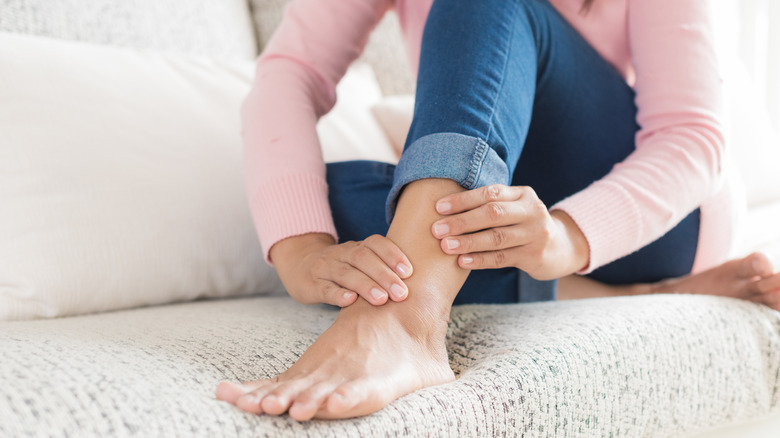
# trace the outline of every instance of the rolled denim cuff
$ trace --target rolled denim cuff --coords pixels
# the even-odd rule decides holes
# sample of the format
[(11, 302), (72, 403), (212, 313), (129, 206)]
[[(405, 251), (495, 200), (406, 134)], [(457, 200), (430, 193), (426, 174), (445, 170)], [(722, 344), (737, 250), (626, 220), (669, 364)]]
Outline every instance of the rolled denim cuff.
[(498, 154), (482, 139), (455, 133), (437, 133), (424, 136), (416, 140), (405, 149), (395, 170), (393, 184), (387, 199), (386, 208), (387, 220), (389, 224), (394, 216), (398, 196), (405, 185), (417, 180), (429, 178), (440, 178), (451, 179), (467, 190), (493, 184), (508, 184), (510, 176), (508, 167)]

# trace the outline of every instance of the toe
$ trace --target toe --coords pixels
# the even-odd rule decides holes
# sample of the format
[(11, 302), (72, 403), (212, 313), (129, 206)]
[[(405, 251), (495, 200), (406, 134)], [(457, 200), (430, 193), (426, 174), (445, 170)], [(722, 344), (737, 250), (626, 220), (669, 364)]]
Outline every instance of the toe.
[(753, 253), (742, 259), (739, 267), (738, 276), (741, 278), (766, 277), (772, 275), (773, 271), (773, 265), (764, 253)]
[(780, 290), (780, 274), (776, 274), (765, 278), (764, 278), (756, 282), (756, 287), (758, 291), (763, 294), (774, 292)]
[(308, 378), (298, 378), (281, 384), (271, 391), (269, 391), (262, 401), (262, 408), (265, 413), (271, 415), (280, 415), (286, 412), (299, 393), (300, 393), (312, 385)]
[(771, 308), (775, 310), (780, 311), (780, 289), (772, 292), (765, 294), (764, 299), (764, 303)]
[(232, 404), (235, 404), (238, 398), (253, 389), (237, 383), (224, 381), (219, 383), (216, 389), (216, 398), (219, 400), (228, 402)]
[(263, 400), (266, 395), (280, 385), (279, 383), (268, 381), (266, 383), (261, 385), (239, 397), (236, 402), (236, 406), (245, 411), (251, 413), (259, 414), (264, 412), (262, 405)]
[[(371, 391), (367, 391), (359, 382), (352, 381), (343, 384), (336, 388), (328, 398), (325, 404), (317, 416), (321, 418), (347, 418), (359, 415), (366, 415), (377, 410), (371, 408), (375, 403), (371, 396)], [(356, 413), (357, 406), (366, 412)]]
[(232, 404), (236, 404), (238, 398), (252, 391), (275, 381), (275, 379), (263, 379), (254, 381), (241, 383), (225, 381), (220, 382), (216, 390), (216, 398), (219, 400), (228, 402)]
[(298, 395), (289, 409), (289, 413), (290, 417), (298, 421), (307, 421), (313, 418), (328, 397), (337, 385), (335, 382), (325, 382), (313, 386), (305, 390)]

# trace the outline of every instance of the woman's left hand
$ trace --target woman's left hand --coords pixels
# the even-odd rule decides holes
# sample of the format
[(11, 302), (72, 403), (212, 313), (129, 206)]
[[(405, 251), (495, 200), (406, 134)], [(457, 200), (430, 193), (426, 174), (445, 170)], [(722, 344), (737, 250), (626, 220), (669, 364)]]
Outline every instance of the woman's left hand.
[(550, 212), (531, 187), (492, 185), (477, 189), (458, 193), (441, 198), (436, 204), (436, 211), (445, 217), (435, 222), (432, 227), (433, 236), (441, 240), (441, 249), (448, 254), (458, 254), (458, 265), (465, 269), (491, 269), (516, 266), (538, 280), (556, 279), (576, 272), (587, 266), (589, 259), (589, 248), (585, 236), (571, 218), (562, 211)]

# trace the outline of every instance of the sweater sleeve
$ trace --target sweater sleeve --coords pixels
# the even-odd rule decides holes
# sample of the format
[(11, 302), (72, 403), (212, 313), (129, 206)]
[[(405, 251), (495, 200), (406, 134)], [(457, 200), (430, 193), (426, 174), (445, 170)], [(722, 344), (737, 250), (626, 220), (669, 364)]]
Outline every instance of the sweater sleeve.
[(274, 244), (285, 238), (308, 233), (327, 233), (337, 238), (328, 202), (324, 163), (316, 128), (317, 121), (333, 107), (336, 101), (335, 86), (344, 75), (350, 63), (358, 57), (365, 47), (369, 34), (392, 4), (392, 0), (292, 0), (287, 7), (282, 22), (258, 60), (253, 86), (242, 107), (242, 132), (244, 144), (246, 190), (252, 215), (267, 261), (271, 262), (269, 252)]
[(630, 49), (636, 76), (635, 88), (638, 111), (637, 118), (640, 129), (636, 134), (636, 150), (602, 179), (554, 206), (570, 215), (584, 233), (590, 245), (590, 263), (580, 274), (584, 274), (635, 251), (659, 238), (712, 195), (719, 188), (724, 144), (720, 116), (722, 82), (713, 45), (713, 36), (708, 0), (628, 0), (628, 26)]

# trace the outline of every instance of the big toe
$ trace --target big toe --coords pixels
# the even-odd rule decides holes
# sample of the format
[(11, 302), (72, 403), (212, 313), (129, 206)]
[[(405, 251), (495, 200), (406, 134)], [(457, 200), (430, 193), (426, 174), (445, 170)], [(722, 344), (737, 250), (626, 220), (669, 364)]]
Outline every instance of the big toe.
[(232, 404), (235, 404), (238, 398), (252, 390), (250, 388), (238, 383), (224, 381), (219, 383), (216, 389), (216, 398), (219, 400), (228, 402)]
[(771, 262), (765, 254), (761, 253), (752, 253), (741, 260), (738, 274), (741, 278), (766, 277), (772, 275), (773, 271), (773, 267)]

